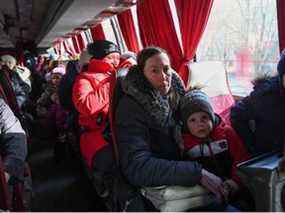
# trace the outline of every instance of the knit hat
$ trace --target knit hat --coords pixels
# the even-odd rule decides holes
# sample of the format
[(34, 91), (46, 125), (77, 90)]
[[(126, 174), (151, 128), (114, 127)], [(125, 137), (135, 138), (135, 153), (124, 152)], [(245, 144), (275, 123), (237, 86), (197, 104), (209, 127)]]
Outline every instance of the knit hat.
[(112, 42), (111, 42), (107, 40), (97, 40), (87, 46), (87, 50), (89, 54), (93, 56), (93, 58), (98, 59), (102, 59), (106, 56), (114, 52), (120, 53), (120, 51), (117, 45)]
[(59, 66), (55, 68), (51, 71), (51, 74), (57, 74), (64, 75), (65, 73), (65, 67), (61, 66)]
[(282, 77), (285, 73), (285, 49), (284, 49), (281, 54), (277, 67), (277, 70), (280, 78), (282, 78)]
[(209, 115), (211, 120), (215, 123), (215, 115), (209, 99), (207, 95), (203, 92), (200, 90), (196, 89), (188, 92), (181, 98), (180, 103), (180, 116), (184, 126), (187, 126), (187, 121), (190, 115), (196, 112), (205, 112)]

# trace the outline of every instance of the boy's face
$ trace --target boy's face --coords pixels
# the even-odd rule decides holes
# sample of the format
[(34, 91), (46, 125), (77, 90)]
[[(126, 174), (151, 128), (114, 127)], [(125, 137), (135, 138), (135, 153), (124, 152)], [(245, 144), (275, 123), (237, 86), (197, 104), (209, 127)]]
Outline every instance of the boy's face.
[(207, 138), (210, 134), (213, 128), (213, 123), (211, 120), (209, 115), (205, 112), (196, 112), (192, 114), (188, 117), (187, 124), (188, 129), (192, 135), (198, 138)]

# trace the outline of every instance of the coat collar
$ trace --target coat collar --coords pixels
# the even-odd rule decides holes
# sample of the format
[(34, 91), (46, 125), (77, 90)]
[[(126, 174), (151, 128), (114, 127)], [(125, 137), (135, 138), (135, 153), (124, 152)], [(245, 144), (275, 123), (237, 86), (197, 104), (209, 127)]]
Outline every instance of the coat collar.
[(110, 65), (108, 63), (101, 61), (103, 60), (91, 59), (89, 63), (87, 72), (92, 73), (110, 73), (110, 75), (113, 71), (114, 73), (114, 68)]
[(176, 111), (180, 98), (180, 96), (184, 95), (185, 91), (183, 83), (180, 77), (173, 71), (172, 75), (171, 86), (170, 92), (166, 96), (162, 96), (156, 89), (155, 90), (145, 77), (142, 72), (137, 66), (133, 66), (122, 83), (123, 91), (134, 99), (143, 107), (152, 118), (157, 125), (163, 127), (167, 126), (169, 123), (169, 119), (174, 120), (171, 115), (172, 111)]

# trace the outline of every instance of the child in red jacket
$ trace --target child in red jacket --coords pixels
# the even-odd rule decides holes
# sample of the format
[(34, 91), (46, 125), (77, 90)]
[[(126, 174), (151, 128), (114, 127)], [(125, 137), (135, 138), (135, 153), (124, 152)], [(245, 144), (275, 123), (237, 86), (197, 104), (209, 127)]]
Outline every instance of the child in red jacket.
[(225, 124), (221, 118), (213, 112), (213, 109), (206, 94), (197, 89), (195, 89), (190, 91), (181, 99), (180, 110), (181, 119), (183, 123), (183, 133), (182, 135), (184, 143), (184, 149), (188, 159), (199, 162), (204, 168), (219, 177), (223, 180), (222, 189), (225, 201), (227, 201), (233, 197), (241, 188), (240, 180), (236, 173), (237, 168), (237, 164), (247, 160), (249, 156), (242, 142), (231, 126)]

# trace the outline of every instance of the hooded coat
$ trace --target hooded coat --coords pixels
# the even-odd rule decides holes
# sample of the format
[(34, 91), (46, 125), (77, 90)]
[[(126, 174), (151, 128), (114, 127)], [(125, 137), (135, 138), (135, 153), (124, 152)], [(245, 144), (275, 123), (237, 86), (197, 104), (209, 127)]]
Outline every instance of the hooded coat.
[(170, 93), (164, 97), (156, 90), (149, 83), (137, 66), (133, 66), (130, 70), (126, 77), (122, 83), (122, 87), (124, 94), (118, 104), (116, 115), (115, 124), (120, 157), (121, 169), (130, 184), (140, 187), (147, 186), (176, 185), (192, 186), (200, 182), (201, 174), (201, 169), (200, 165), (194, 162), (188, 162), (182, 161), (182, 156), (179, 147), (179, 143), (175, 136), (176, 128), (175, 114), (177, 110), (180, 97), (184, 94), (184, 89), (182, 81), (174, 71), (172, 76)]
[(231, 119), (232, 125), (236, 131), (244, 141), (248, 149), (252, 155), (256, 155), (276, 150), (280, 150), (283, 148), (285, 140), (285, 129), (284, 125), (285, 121), (285, 91), (282, 85), (282, 78), (285, 72), (285, 67), (284, 63), (285, 59), (284, 51), (278, 64), (278, 76), (265, 79), (255, 85), (253, 90), (250, 95), (237, 102), (231, 109)]
[(106, 124), (106, 120), (108, 116), (109, 107), (110, 85), (111, 77), (114, 70), (110, 65), (100, 60), (92, 59), (89, 63), (87, 72), (82, 72), (76, 77), (75, 82), (73, 87), (72, 98), (74, 104), (76, 109), (79, 113), (79, 124), (84, 130), (83, 134), (81, 134), (80, 141), (80, 146), (81, 152), (89, 167), (92, 168), (92, 163), (93, 159), (97, 152), (107, 145), (107, 143), (104, 139), (102, 133), (105, 128)]
[(25, 161), (27, 154), (27, 150), (26, 135), (19, 121), (15, 116), (9, 107), (4, 101), (3, 99), (0, 99), (0, 133), (1, 137), (0, 144), (0, 152), (1, 156), (4, 160), (4, 170), (11, 175), (21, 179), (23, 178)]

